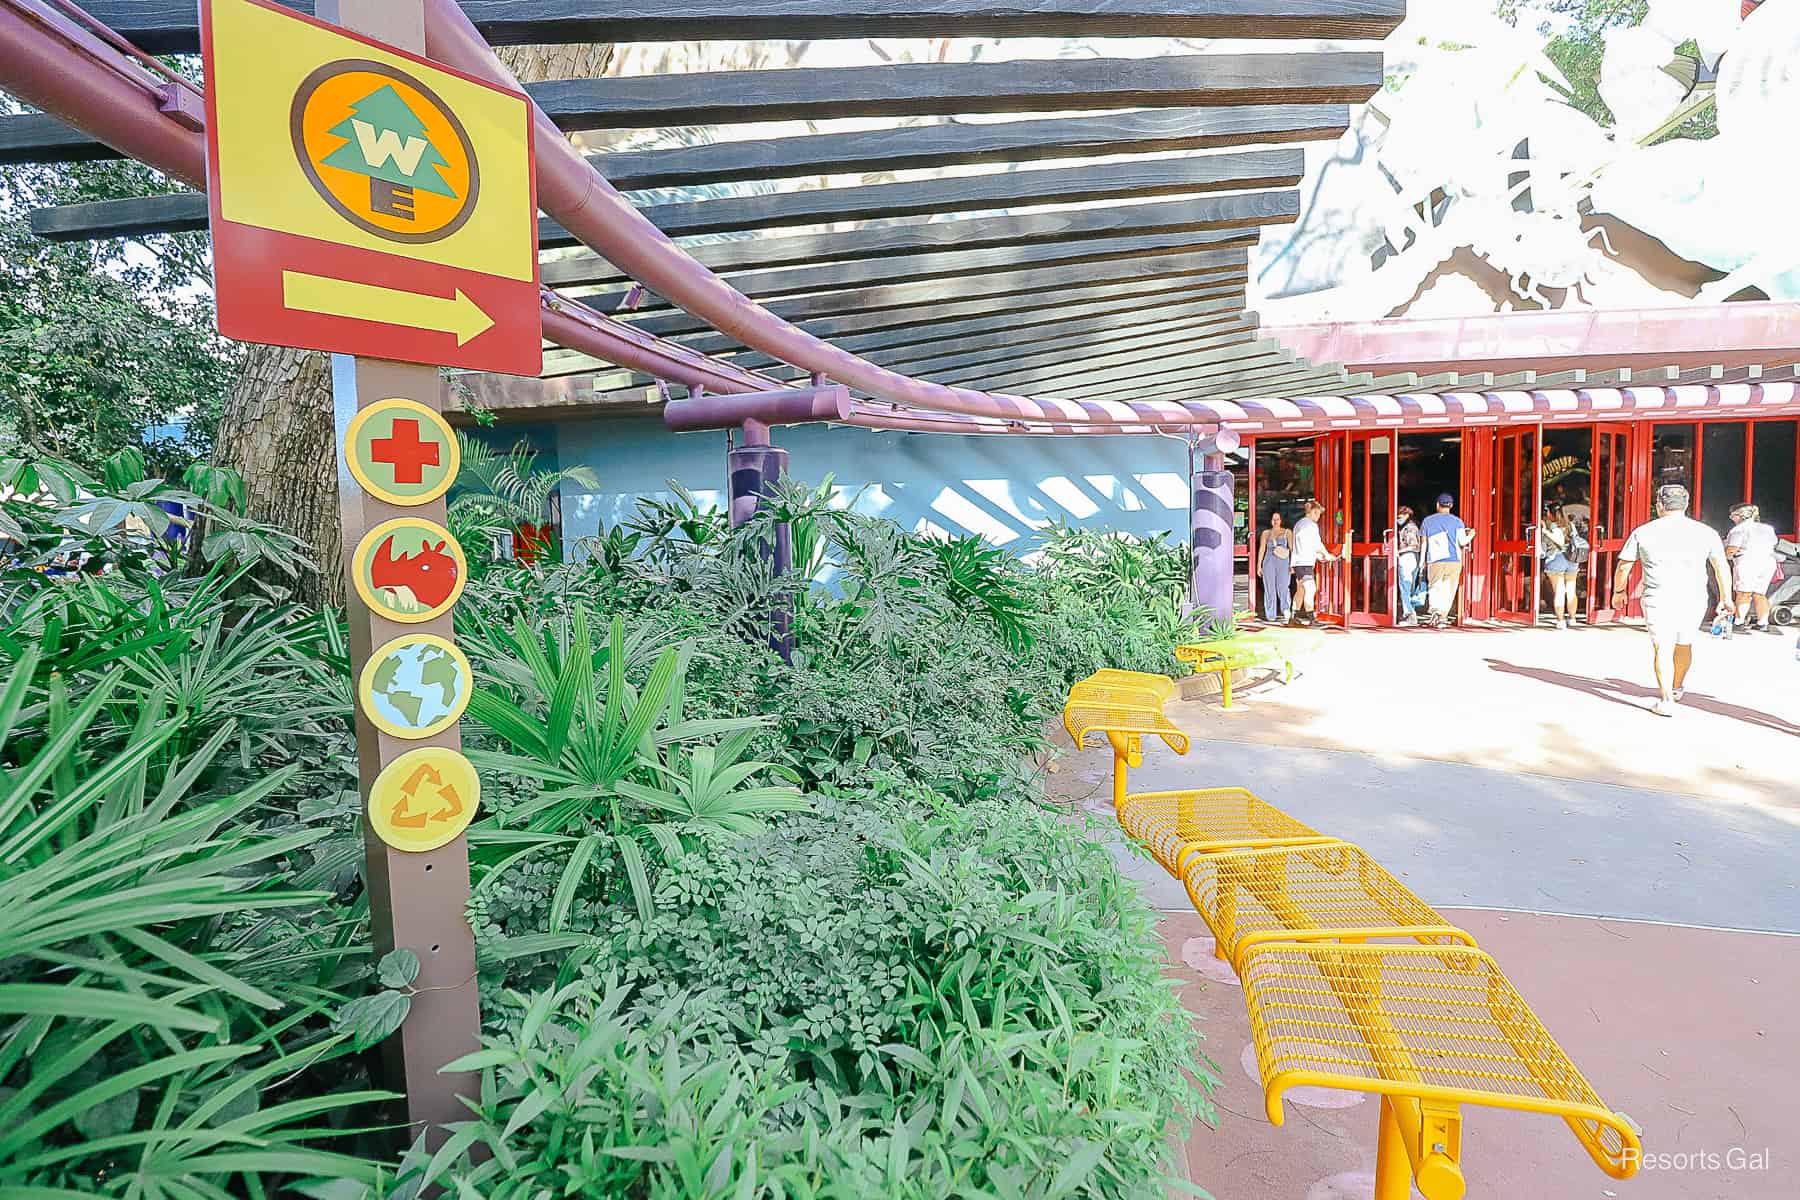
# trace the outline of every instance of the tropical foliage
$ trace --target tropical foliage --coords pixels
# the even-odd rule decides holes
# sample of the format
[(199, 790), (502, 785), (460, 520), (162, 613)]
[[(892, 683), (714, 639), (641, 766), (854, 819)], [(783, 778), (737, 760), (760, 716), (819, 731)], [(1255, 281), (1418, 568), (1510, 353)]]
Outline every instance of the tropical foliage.
[[(1170, 1131), (1210, 1112), (1211, 1074), (1169, 986), (1150, 914), (1099, 844), (1041, 797), (1046, 722), (1069, 678), (1102, 665), (1175, 670), (1168, 649), (1193, 627), (1161, 592), (1181, 571), (1179, 549), (1054, 530), (1034, 568), (974, 541), (935, 541), (833, 506), (831, 488), (783, 484), (778, 504), (803, 569), (778, 578), (767, 563), (773, 516), (735, 528), (680, 491), (585, 544), (610, 549), (572, 564), (491, 564), (458, 606), (458, 636), (478, 670), (464, 741), (484, 776), (482, 815), (470, 836), (485, 1048), (462, 1064), (485, 1081), (441, 1150), (395, 1148), (371, 1049), (409, 1017), (419, 962), (405, 950), (371, 960), (344, 625), (246, 585), (237, 562), (129, 552), (123, 523), (68, 524), (70, 510), (151, 503), (136, 458), (95, 475), (36, 477), (25, 520), (80, 534), (90, 570), (61, 577), (29, 568), (36, 535), (14, 541), (0, 606), (0, 898), (12, 916), (0, 941), (0, 1185), (23, 1194), (413, 1196), (427, 1183), (488, 1196), (1145, 1196), (1163, 1193)], [(229, 516), (231, 479), (190, 476), (182, 503)]]

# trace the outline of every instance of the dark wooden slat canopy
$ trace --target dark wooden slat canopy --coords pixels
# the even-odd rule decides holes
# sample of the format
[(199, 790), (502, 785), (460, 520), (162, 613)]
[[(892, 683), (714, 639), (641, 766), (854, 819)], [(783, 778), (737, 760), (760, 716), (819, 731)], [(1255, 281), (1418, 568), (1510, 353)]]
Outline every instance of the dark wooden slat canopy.
[[(926, 215), (1217, 191), (1292, 187), (1303, 177), (1304, 157), (1298, 150), (1268, 150), (1120, 162), (1094, 166), (1051, 168), (983, 175), (947, 177), (855, 187), (815, 189), (650, 206), (638, 211), (669, 236), (687, 236), (913, 215)], [(557, 231), (546, 244), (571, 244), (567, 233)]]
[[(969, 365), (1011, 355), (1014, 344), (1035, 346), (1056, 338), (1058, 355), (1067, 355), (1068, 339), (1083, 338), (1082, 345), (1164, 327), (1255, 327), (1255, 314), (1232, 310), (1222, 313), (1212, 301), (1171, 301), (1153, 297), (1156, 310), (1147, 314), (1128, 304), (1105, 304), (1090, 315), (1074, 316), (1055, 310), (945, 322), (921, 330), (909, 328), (876, 331), (833, 339), (836, 345), (889, 367), (956, 358)], [(766, 356), (747, 351), (731, 358), (735, 364), (758, 369), (778, 367)]]
[(1381, 87), (1381, 54), (1348, 52), (1296, 54), (1217, 54), (1126, 59), (1017, 60), (993, 63), (903, 63), (879, 66), (764, 70), (546, 81), (525, 88), (559, 126), (570, 131), (864, 117), (903, 117), (981, 113), (1046, 112), (1120, 108), (1361, 103)]
[[(1236, 316), (1245, 305), (1241, 285), (1179, 278), (1136, 282), (1080, 291), (1068, 297), (1025, 296), (1006, 302), (981, 300), (870, 314), (857, 314), (798, 323), (808, 332), (837, 344), (852, 337), (884, 337), (890, 345), (920, 345), (972, 334), (980, 325), (962, 319), (972, 317), (997, 334), (1063, 320), (1097, 320), (1105, 317), (1147, 321), (1156, 310), (1192, 305), (1194, 311)], [(738, 344), (727, 335), (710, 333), (683, 343), (709, 353), (737, 348)]]
[[(955, 36), (962, 37), (1070, 37), (1299, 38), (1374, 39), (1386, 36), (1404, 17), (1404, 0), (749, 0), (459, 0), (460, 6), (490, 44)], [(193, 51), (199, 44), (194, 0), (85, 0), (84, 9), (143, 48), (158, 53)], [(311, 15), (313, 0), (282, 0), (288, 7)]]
[[(840, 232), (737, 239), (685, 247), (691, 256), (718, 273), (823, 263), (843, 263), (925, 250), (968, 251), (1112, 236), (1163, 234), (1293, 223), (1298, 217), (1301, 199), (1294, 190), (1197, 195), (1148, 203), (1050, 211), (1029, 211), (1003, 216), (959, 216), (952, 220), (922, 222), (912, 217), (861, 222)], [(627, 277), (597, 256), (584, 253), (544, 264), (544, 281), (560, 286), (626, 281)]]
[[(1347, 52), (1282, 55), (1195, 55), (1140, 59), (1019, 60), (995, 63), (906, 63), (861, 67), (784, 69), (559, 80), (528, 84), (524, 88), (552, 120), (566, 130), (622, 129), (864, 117), (894, 118), (975, 113), (1077, 112), (1091, 110), (1211, 106), (1347, 104), (1363, 102), (1381, 86), (1382, 60), (1378, 53)], [(92, 152), (93, 140), (69, 127), (40, 122), (22, 133), (0, 133), (0, 145), (14, 144), (15, 162)]]
[[(1254, 230), (1222, 230), (1127, 238), (1101, 239), (963, 252), (944, 252), (722, 276), (737, 290), (756, 300), (838, 289), (952, 278), (963, 279), (991, 273), (1114, 260), (1205, 249), (1251, 246), (1257, 239)], [(597, 311), (616, 314), (624, 310), (642, 312), (669, 307), (663, 299), (648, 293), (635, 308), (628, 307), (632, 292), (617, 289), (603, 294), (582, 296), (583, 302)]]
[[(1072, 358), (1066, 343), (1059, 352), (1047, 349), (1038, 355), (1020, 354), (996, 360), (919, 365), (918, 373), (968, 386), (981, 387), (993, 381), (996, 390), (1010, 391), (1048, 380), (1074, 379), (1081, 374), (1108, 369), (1123, 364), (1139, 368), (1147, 361), (1165, 362), (1179, 356), (1191, 362), (1214, 361), (1196, 356), (1216, 353), (1220, 361), (1244, 356), (1236, 351), (1243, 345), (1261, 345), (1264, 350), (1279, 348), (1271, 341), (1257, 342), (1256, 329), (1234, 322), (1207, 331), (1181, 325), (1127, 338), (1080, 343), (1081, 354)], [(1043, 346), (1048, 347), (1058, 339), (1054, 329)]]
[(1081, 363), (1095, 363), (1127, 353), (1141, 358), (1144, 350), (1172, 346), (1196, 350), (1225, 343), (1242, 336), (1254, 336), (1257, 322), (1247, 315), (1235, 313), (1152, 322), (1143, 320), (1126, 327), (1097, 330), (1081, 335), (1072, 330), (1072, 322), (1059, 322), (1034, 334), (1005, 339), (972, 339), (960, 345), (909, 347), (868, 356), (884, 365), (904, 365), (909, 373), (938, 374), (956, 370), (968, 378), (977, 378), (976, 371), (1001, 367), (1022, 371), (1044, 366), (1067, 366), (1074, 348)]
[[(1239, 281), (1246, 277), (1248, 257), (1243, 249), (1224, 249), (1119, 260), (1037, 270), (1024, 270), (958, 279), (848, 289), (774, 301), (764, 306), (786, 320), (847, 313), (880, 314), (883, 310), (987, 298), (1023, 298), (1047, 292), (1132, 281), (1196, 275), (1223, 275)], [(704, 330), (710, 325), (683, 312), (631, 321), (634, 327), (662, 336)]]
[[(1083, 114), (977, 123), (948, 121), (875, 130), (589, 154), (589, 161), (670, 238), (730, 238), (688, 250), (766, 312), (887, 368), (929, 381), (1064, 400), (1186, 399), (1344, 386), (1344, 368), (1302, 360), (1261, 335), (1244, 299), (1258, 226), (1295, 221), (1304, 166), (1298, 149), (1250, 149), (1338, 137), (1382, 81), (1382, 56), (1355, 51), (901, 63), (555, 80), (527, 85), (536, 103), (563, 130), (639, 129), (875, 117), (893, 120), (978, 114)], [(461, 0), (461, 6), (493, 44), (732, 38), (1116, 36), (1359, 38), (1386, 36), (1404, 17), (1404, 0), (756, 0)], [(644, 291), (598, 255), (585, 251), (543, 263), (547, 286), (599, 290), (574, 299), (640, 330), (792, 380), (803, 372), (742, 347), (734, 337)], [(205, 228), (203, 198), (181, 194), (34, 212), (33, 229), (62, 240)], [(650, 377), (556, 349), (545, 357), (545, 393), (597, 412), (610, 402), (654, 407)], [(93, 12), (142, 46), (166, 52), (193, 36), (194, 0), (94, 0)], [(111, 152), (47, 117), (0, 118), (0, 162), (104, 157)], [(950, 171), (926, 178), (665, 201), (630, 195), (657, 188), (720, 187), (883, 171)], [(540, 245), (554, 252), (575, 242), (555, 221), (540, 219)], [(694, 295), (688, 300), (727, 328), (737, 327)], [(681, 294), (679, 276), (666, 272), (660, 282)]]
[[(844, 335), (875, 334), (916, 337), (920, 342), (935, 340), (941, 330), (965, 319), (981, 321), (996, 331), (1030, 319), (1042, 323), (1107, 314), (1154, 311), (1181, 305), (1198, 310), (1203, 306), (1227, 318), (1244, 309), (1243, 278), (1177, 276), (1111, 284), (1070, 294), (1040, 293), (928, 303), (874, 312), (858, 312), (795, 322), (803, 331), (837, 342)], [(689, 349), (711, 354), (743, 348), (729, 335), (711, 331), (690, 337), (676, 336)], [(572, 351), (546, 354), (546, 375), (568, 374), (581, 369), (594, 370), (592, 359)]]

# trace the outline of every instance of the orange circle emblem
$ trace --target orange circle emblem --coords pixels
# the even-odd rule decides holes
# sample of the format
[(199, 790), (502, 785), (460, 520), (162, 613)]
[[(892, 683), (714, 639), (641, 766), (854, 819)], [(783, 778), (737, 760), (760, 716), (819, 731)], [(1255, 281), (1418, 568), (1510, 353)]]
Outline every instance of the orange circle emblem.
[(333, 210), (359, 228), (391, 241), (418, 244), (438, 241), (455, 233), (473, 214), (480, 187), (479, 169), (470, 138), (458, 118), (429, 87), (399, 69), (371, 60), (351, 59), (329, 63), (310, 73), (295, 93), (290, 116), (292, 142), (301, 168), (320, 196)]

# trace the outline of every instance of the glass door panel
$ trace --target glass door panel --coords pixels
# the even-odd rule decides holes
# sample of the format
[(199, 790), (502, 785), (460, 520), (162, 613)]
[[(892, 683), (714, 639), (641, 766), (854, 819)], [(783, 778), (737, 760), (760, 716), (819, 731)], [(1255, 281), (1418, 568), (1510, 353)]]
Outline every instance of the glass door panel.
[(1349, 557), (1343, 571), (1345, 594), (1344, 614), (1348, 625), (1391, 625), (1395, 619), (1394, 577), (1395, 435), (1387, 433), (1373, 434), (1360, 433), (1348, 435), (1348, 473), (1345, 503)]
[(1535, 620), (1539, 587), (1539, 570), (1536, 535), (1541, 493), (1540, 430), (1536, 427), (1502, 429), (1496, 437), (1494, 467), (1494, 541), (1491, 578), (1493, 615), (1496, 620), (1528, 623)]
[(1631, 518), (1627, 505), (1630, 458), (1631, 426), (1626, 424), (1600, 424), (1594, 428), (1593, 464), (1591, 508), (1584, 534), (1590, 542), (1590, 559), (1584, 570), (1588, 586), (1587, 609), (1590, 622), (1611, 620), (1615, 616), (1611, 598), (1611, 583), (1618, 557), (1630, 532)]

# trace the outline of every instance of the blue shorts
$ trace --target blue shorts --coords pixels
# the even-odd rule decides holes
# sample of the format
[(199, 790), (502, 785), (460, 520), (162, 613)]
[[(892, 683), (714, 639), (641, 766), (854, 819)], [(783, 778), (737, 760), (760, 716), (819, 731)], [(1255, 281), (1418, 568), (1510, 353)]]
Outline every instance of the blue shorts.
[(1563, 553), (1558, 553), (1544, 561), (1543, 569), (1545, 573), (1553, 575), (1571, 575), (1579, 573), (1579, 566), (1572, 561)]

